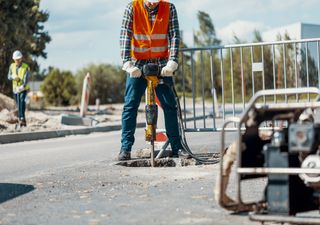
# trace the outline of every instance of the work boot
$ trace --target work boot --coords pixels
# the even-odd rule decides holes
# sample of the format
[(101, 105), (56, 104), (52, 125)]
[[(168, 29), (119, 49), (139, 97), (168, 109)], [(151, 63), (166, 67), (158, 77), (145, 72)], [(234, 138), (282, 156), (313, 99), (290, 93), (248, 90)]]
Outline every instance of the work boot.
[(129, 151), (121, 150), (118, 156), (118, 160), (121, 161), (130, 160), (131, 158), (131, 153)]
[(182, 158), (187, 159), (191, 158), (190, 154), (185, 151), (186, 150), (180, 149), (179, 150), (174, 152), (172, 156), (174, 158)]
[(27, 126), (26, 121), (25, 119), (21, 119), (19, 122), (20, 127), (26, 127)]

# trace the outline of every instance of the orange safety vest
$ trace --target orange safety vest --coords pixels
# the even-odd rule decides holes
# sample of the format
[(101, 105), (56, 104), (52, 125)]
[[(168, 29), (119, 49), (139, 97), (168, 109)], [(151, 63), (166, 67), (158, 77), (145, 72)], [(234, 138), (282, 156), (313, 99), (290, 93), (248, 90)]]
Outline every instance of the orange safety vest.
[(132, 57), (139, 60), (144, 59), (165, 58), (169, 58), (168, 43), (168, 31), (170, 11), (170, 7), (169, 3), (162, 0), (160, 1), (157, 16), (152, 26), (149, 20), (148, 12), (144, 5), (144, 0), (133, 0), (133, 37), (131, 43), (132, 47), (131, 53)]

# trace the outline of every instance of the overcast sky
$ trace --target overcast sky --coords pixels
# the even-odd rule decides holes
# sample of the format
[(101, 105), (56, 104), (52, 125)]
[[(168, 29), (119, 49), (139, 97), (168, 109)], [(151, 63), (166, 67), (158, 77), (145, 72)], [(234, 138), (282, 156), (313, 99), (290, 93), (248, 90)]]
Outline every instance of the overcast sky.
[[(90, 63), (102, 63), (121, 64), (119, 49), (119, 35), (123, 12), (129, 0), (41, 0), (41, 9), (46, 10), (51, 14), (49, 20), (45, 25), (46, 29), (52, 37), (52, 41), (47, 46), (48, 59), (44, 60), (41, 58), (40, 63), (42, 69), (51, 66), (57, 67), (61, 69), (75, 71), (85, 66)], [(315, 24), (320, 24), (320, 0), (287, 0), (283, 1), (277, 0), (171, 0), (176, 6), (179, 18), (180, 28), (183, 32), (183, 36), (188, 45), (192, 47), (192, 32), (198, 28), (196, 16), (198, 9), (209, 13), (215, 26), (218, 37), (225, 43), (232, 43), (233, 33), (243, 40), (250, 41), (254, 28), (262, 32), (276, 27), (288, 25), (293, 23), (300, 22)]]

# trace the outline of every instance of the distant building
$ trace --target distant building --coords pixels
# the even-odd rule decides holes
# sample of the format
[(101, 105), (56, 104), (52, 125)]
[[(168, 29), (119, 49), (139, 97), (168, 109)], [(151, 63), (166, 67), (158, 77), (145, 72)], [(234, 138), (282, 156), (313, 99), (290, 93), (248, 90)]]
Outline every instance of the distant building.
[(280, 27), (272, 29), (263, 33), (262, 36), (264, 41), (276, 41), (279, 34), (282, 36), (287, 32), (292, 40), (306, 39), (311, 38), (320, 38), (320, 24), (312, 24), (304, 23), (298, 22), (300, 23), (296, 23), (289, 25)]
[(30, 87), (30, 91), (36, 92), (40, 91), (40, 87), (43, 83), (43, 81), (30, 81), (29, 83)]
[[(320, 86), (320, 51), (320, 42), (316, 42), (302, 43), (297, 45), (298, 50), (297, 55), (298, 64), (300, 68), (299, 83), (304, 83), (306, 86), (306, 78), (307, 74), (309, 75), (310, 85), (315, 85)], [(266, 32), (262, 33), (262, 37), (264, 41), (270, 42), (277, 41), (279, 34), (281, 35), (282, 39), (287, 32), (291, 40), (298, 40), (305, 39), (320, 38), (320, 24), (314, 24), (302, 23), (300, 22), (289, 25), (273, 29)], [(306, 53), (308, 53), (308, 65), (306, 62)], [(308, 49), (308, 51), (305, 50)]]

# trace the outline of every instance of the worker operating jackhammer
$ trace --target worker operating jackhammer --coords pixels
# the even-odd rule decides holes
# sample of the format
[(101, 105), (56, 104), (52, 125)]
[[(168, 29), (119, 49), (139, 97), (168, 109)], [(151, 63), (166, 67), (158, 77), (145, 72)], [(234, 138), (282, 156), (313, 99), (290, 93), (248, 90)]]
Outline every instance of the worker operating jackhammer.
[(124, 14), (121, 30), (120, 42), (123, 65), (122, 69), (127, 72), (126, 88), (125, 92), (124, 105), (122, 116), (122, 128), (121, 147), (118, 160), (127, 160), (131, 159), (131, 151), (135, 140), (134, 135), (136, 127), (136, 120), (138, 108), (140, 104), (141, 98), (144, 94), (147, 86), (147, 80), (141, 76), (143, 66), (151, 62), (155, 63), (160, 66), (160, 75), (166, 85), (158, 85), (155, 89), (156, 93), (164, 112), (166, 133), (170, 143), (173, 157), (179, 157), (179, 151), (182, 155), (182, 147), (180, 139), (177, 115), (177, 108), (174, 93), (170, 90), (173, 85), (173, 80), (172, 76), (178, 67), (178, 52), (180, 40), (178, 19), (175, 6), (167, 1), (157, 0), (134, 0), (128, 4)]

